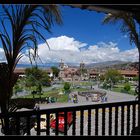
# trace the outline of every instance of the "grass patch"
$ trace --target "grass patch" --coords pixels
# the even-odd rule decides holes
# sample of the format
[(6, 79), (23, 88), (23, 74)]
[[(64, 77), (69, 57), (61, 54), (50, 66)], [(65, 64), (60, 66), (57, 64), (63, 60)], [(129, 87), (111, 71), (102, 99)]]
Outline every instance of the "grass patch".
[(57, 102), (59, 102), (63, 103), (68, 102), (68, 94), (63, 94), (65, 95), (59, 95)]
[[(53, 97), (57, 98), (57, 102), (67, 102), (68, 100), (68, 94), (59, 95), (59, 92), (62, 90), (58, 89), (56, 89), (51, 91), (45, 92), (41, 95), (41, 99), (42, 98)], [(34, 95), (31, 94), (27, 95), (22, 97), (22, 98), (33, 98), (33, 96)], [(40, 95), (38, 94), (37, 93), (34, 97), (35, 98), (40, 98)], [(21, 98), (21, 97), (20, 97), (20, 98)]]
[(124, 92), (124, 88), (122, 87), (116, 87), (111, 89), (113, 90), (111, 91), (117, 92), (124, 93), (132, 95), (136, 95), (135, 91), (132, 89), (130, 91), (126, 92)]

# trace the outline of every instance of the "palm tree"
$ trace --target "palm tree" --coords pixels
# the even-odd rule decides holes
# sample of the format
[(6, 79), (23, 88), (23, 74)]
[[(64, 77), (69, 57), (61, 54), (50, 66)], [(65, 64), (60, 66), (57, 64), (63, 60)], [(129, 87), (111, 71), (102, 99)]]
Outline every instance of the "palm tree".
[[(25, 50), (26, 49), (30, 50), (31, 49), (35, 50), (34, 51), (34, 57), (37, 56), (37, 45), (39, 40), (43, 40), (47, 43), (45, 38), (43, 34), (41, 33), (41, 29), (50, 33), (51, 33), (51, 28), (54, 23), (59, 24), (59, 25), (62, 23), (60, 11), (58, 6), (56, 5), (1, 5), (1, 10), (0, 21), (1, 25), (0, 36), (0, 40), (2, 44), (4, 51), (7, 63), (1, 64), (0, 65), (0, 74), (1, 72), (0, 79), (0, 102), (1, 112), (6, 113), (8, 110), (8, 102), (12, 95), (13, 87), (18, 77), (14, 74), (14, 70), (17, 64), (22, 57)], [(11, 28), (11, 32), (9, 31)]]
[[(130, 42), (130, 44), (134, 43), (136, 46), (138, 50), (139, 56), (139, 83), (138, 88), (139, 86), (138, 91), (138, 100), (140, 103), (140, 21), (139, 14), (135, 13), (124, 12), (120, 11), (122, 12), (111, 13), (107, 14), (107, 17), (106, 15), (103, 21), (103, 24), (110, 23), (114, 24), (117, 23), (121, 23), (120, 29), (122, 33), (124, 33), (128, 35)], [(140, 107), (139, 105), (138, 114), (139, 114), (138, 116), (139, 122), (138, 120), (138, 124), (139, 134), (140, 132)]]

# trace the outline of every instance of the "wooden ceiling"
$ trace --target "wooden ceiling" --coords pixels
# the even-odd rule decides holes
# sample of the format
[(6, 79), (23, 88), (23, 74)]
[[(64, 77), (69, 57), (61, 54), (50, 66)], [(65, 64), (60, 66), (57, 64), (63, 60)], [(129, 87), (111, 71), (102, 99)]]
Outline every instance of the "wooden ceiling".
[(62, 6), (69, 6), (73, 8), (79, 8), (83, 10), (95, 11), (100, 12), (109, 13), (113, 13), (111, 14), (122, 11), (127, 12), (131, 12), (133, 16), (137, 21), (140, 25), (140, 5), (103, 5), (99, 4), (101, 5), (97, 4), (66, 4)]
[(99, 12), (106, 12), (104, 13), (114, 12), (123, 11), (135, 13), (140, 13), (140, 5), (108, 5), (110, 4), (105, 5), (101, 4), (103, 5), (99, 4), (66, 4), (62, 6), (69, 6), (73, 8), (78, 8), (87, 10), (94, 11), (92, 10)]

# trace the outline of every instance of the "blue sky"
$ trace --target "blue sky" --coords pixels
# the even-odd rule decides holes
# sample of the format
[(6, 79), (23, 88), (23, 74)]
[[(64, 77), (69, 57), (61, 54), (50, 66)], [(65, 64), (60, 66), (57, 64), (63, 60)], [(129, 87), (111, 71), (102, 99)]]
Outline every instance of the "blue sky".
[[(105, 14), (104, 13), (100, 13), (93, 11), (93, 12), (86, 10), (82, 10), (78, 8), (73, 8), (66, 6), (62, 7), (61, 7), (63, 22), (63, 26), (56, 26), (52, 28), (53, 34), (53, 36), (57, 37), (58, 36), (65, 35), (70, 37), (74, 37), (75, 39), (89, 44), (90, 45), (97, 44), (95, 43), (102, 42), (110, 42), (110, 41), (118, 43), (120, 49), (123, 50), (131, 49), (135, 47), (135, 46), (130, 45), (129, 40), (126, 36), (121, 33), (119, 29), (120, 25), (118, 24), (114, 25), (110, 24), (104, 24), (103, 26), (102, 22), (105, 16)], [(50, 37), (52, 37), (52, 35), (47, 36)]]
[[(79, 62), (83, 61), (86, 63), (90, 63), (106, 61), (120, 60), (123, 61), (137, 61), (138, 55), (135, 45), (130, 45), (128, 36), (123, 34), (119, 31), (120, 24), (113, 25), (109, 24), (104, 25), (103, 26), (102, 21), (106, 14), (102, 13), (98, 13), (94, 11), (82, 10), (78, 8), (73, 8), (66, 6), (62, 6), (61, 9), (63, 24), (62, 26), (54, 25), (52, 28), (52, 34), (46, 33), (43, 30), (41, 31), (45, 36), (51, 48), (51, 51), (49, 51), (44, 43), (45, 42), (39, 42), (38, 49), (39, 55), (43, 63), (59, 62), (62, 58), (64, 62), (69, 63), (81, 63)], [(20, 62), (21, 63), (29, 63), (29, 61), (26, 55), (23, 58)], [(0, 47), (0, 54), (2, 54), (2, 50)], [(1, 62), (2, 61), (3, 57), (0, 57)], [(39, 61), (38, 59), (38, 63), (40, 63)]]

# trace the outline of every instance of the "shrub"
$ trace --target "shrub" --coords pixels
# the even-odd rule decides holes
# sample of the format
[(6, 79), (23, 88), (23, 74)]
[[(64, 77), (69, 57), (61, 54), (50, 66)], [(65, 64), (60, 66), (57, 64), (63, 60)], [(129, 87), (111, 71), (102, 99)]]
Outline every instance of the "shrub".
[(129, 83), (126, 83), (124, 86), (124, 91), (126, 91), (128, 93), (130, 91), (131, 87)]
[(107, 89), (107, 83), (105, 81), (103, 84), (103, 88), (106, 89)]
[(71, 87), (70, 83), (66, 82), (64, 84), (64, 90), (65, 92), (69, 92), (70, 91), (70, 87)]

